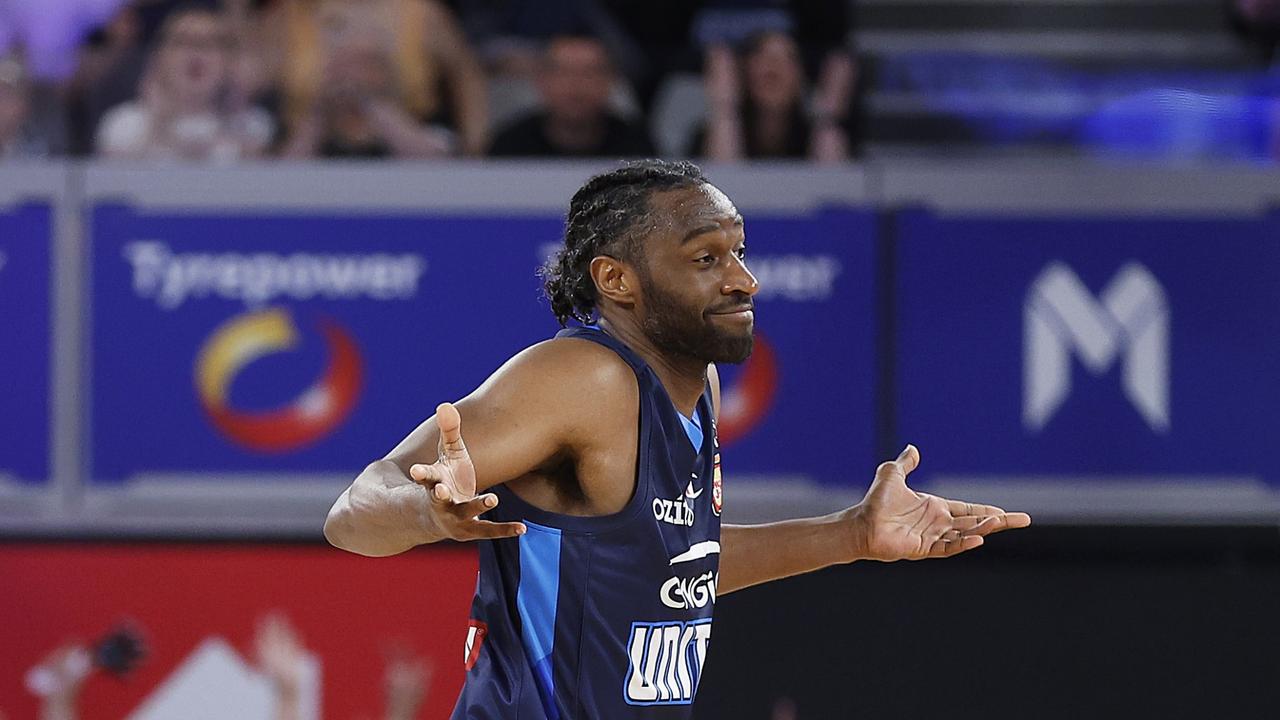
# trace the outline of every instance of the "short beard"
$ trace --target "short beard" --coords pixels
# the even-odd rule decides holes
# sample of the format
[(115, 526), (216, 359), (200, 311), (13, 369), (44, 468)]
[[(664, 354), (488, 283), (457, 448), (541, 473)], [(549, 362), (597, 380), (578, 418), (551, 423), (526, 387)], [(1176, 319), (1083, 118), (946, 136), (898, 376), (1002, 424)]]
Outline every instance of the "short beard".
[(647, 311), (641, 327), (647, 338), (663, 353), (693, 359), (700, 362), (739, 364), (748, 359), (753, 350), (754, 334), (732, 335), (717, 329), (702, 313), (692, 313), (681, 306), (677, 300), (658, 286), (648, 272), (641, 272)]

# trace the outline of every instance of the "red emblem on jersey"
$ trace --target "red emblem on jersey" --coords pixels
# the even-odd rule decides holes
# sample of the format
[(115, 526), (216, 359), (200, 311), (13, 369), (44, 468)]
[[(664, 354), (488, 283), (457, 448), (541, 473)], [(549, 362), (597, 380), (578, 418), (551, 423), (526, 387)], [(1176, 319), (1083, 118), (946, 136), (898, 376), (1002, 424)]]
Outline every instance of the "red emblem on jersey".
[(487, 623), (473, 619), (468, 619), (468, 631), (465, 648), (465, 670), (470, 671), (478, 661), (482, 645), (487, 633)]
[(720, 516), (722, 509), (722, 486), (720, 457), (719, 453), (715, 453), (713, 461), (714, 463), (712, 483), (712, 510), (716, 516)]

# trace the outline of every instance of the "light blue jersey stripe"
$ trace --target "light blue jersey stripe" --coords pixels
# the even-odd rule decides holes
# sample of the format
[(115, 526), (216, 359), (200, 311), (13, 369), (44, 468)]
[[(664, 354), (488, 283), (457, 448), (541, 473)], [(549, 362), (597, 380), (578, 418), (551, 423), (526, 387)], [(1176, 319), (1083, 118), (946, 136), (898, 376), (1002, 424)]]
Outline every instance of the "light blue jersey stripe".
[(544, 709), (549, 720), (557, 720), (560, 716), (554, 698), (554, 683), (552, 657), (559, 586), (561, 530), (524, 521), (529, 531), (519, 539), (520, 555), (520, 579), (517, 595), (517, 606), (522, 622), (522, 637), (527, 657), (533, 669)]
[(696, 409), (692, 419), (685, 417), (682, 412), (677, 411), (676, 414), (680, 419), (683, 427), (695, 450), (700, 452), (702, 445), (704, 436)]

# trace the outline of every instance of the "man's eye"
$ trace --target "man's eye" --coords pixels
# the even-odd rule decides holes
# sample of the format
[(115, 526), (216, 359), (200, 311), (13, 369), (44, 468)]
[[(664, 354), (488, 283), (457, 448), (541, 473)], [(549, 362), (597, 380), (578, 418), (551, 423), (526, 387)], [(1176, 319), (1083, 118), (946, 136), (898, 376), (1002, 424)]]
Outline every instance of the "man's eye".
[(695, 263), (696, 262), (704, 264), (710, 264), (714, 262), (714, 257), (710, 255), (705, 255), (699, 257), (695, 259)]
[(736, 253), (737, 257), (741, 260), (745, 260), (747, 256), (747, 249), (745, 247), (737, 249)]

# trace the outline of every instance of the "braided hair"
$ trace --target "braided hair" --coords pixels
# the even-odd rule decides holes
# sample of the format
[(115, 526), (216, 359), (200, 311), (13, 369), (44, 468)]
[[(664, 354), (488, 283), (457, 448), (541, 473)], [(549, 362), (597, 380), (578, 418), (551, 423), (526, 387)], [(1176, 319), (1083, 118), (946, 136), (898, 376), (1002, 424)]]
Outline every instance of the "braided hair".
[(654, 223), (642, 223), (650, 212), (649, 198), (653, 192), (696, 187), (708, 182), (699, 167), (687, 161), (674, 162), (654, 159), (630, 162), (615, 170), (592, 177), (572, 197), (567, 217), (563, 248), (540, 272), (551, 307), (562, 327), (571, 319), (590, 324), (597, 309), (598, 294), (589, 269), (593, 257), (608, 255), (624, 261), (634, 261), (641, 239)]

